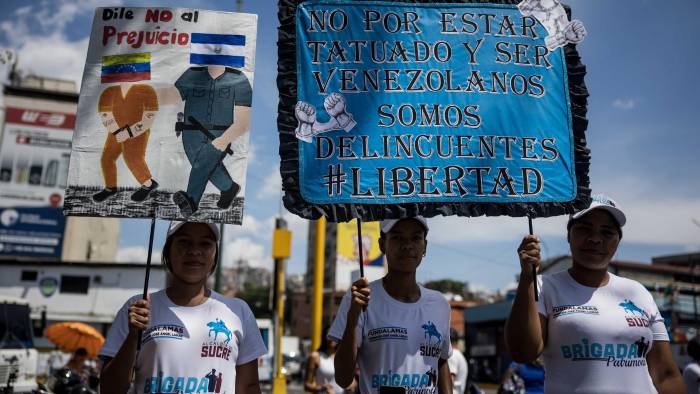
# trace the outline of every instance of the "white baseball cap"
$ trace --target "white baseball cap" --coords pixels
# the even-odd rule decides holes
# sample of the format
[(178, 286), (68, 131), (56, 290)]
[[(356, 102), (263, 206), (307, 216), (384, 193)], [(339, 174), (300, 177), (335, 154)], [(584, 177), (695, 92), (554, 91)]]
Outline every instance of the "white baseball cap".
[(607, 211), (612, 215), (621, 228), (626, 224), (626, 216), (615, 201), (607, 196), (602, 194), (591, 195), (592, 201), (589, 207), (580, 211), (570, 215), (569, 221), (578, 219), (595, 209), (602, 209)]
[(414, 217), (410, 217), (399, 219), (386, 219), (381, 221), (380, 225), (380, 229), (382, 233), (387, 233), (400, 221), (406, 219), (413, 219), (419, 222), (424, 228), (427, 235), (429, 229), (427, 221), (424, 217), (420, 216), (416, 216)]
[[(189, 223), (200, 223), (198, 222), (174, 221), (171, 221), (167, 233), (166, 240), (175, 234), (184, 224)], [(220, 240), (220, 234), (219, 227), (213, 223), (205, 223), (201, 223), (207, 225), (212, 232), (217, 242)]]

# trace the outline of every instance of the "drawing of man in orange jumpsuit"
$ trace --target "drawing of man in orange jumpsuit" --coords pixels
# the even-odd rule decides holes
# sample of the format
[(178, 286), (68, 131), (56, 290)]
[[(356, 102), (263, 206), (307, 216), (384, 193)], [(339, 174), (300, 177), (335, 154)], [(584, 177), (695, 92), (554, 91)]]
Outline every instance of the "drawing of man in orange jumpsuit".
[(119, 82), (103, 90), (99, 98), (98, 107), (99, 117), (107, 132), (107, 136), (100, 161), (105, 188), (91, 197), (96, 202), (103, 202), (118, 193), (117, 176), (117, 159), (122, 156), (129, 170), (141, 186), (130, 195), (131, 200), (137, 202), (145, 201), (159, 185), (153, 178), (145, 159), (146, 150), (151, 127), (158, 109), (158, 100), (156, 92), (151, 85), (136, 82), (150, 79), (150, 53), (139, 53), (135, 54), (103, 56), (101, 83)]

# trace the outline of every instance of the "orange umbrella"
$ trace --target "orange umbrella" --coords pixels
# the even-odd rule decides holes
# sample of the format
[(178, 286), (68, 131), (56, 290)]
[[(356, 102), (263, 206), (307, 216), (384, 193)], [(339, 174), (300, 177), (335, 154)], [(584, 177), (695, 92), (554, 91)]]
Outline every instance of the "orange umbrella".
[(86, 349), (90, 358), (95, 358), (104, 341), (104, 337), (93, 327), (84, 323), (78, 322), (63, 322), (54, 324), (47, 328), (45, 333), (47, 338), (56, 345), (63, 351), (68, 352), (73, 352), (81, 347)]

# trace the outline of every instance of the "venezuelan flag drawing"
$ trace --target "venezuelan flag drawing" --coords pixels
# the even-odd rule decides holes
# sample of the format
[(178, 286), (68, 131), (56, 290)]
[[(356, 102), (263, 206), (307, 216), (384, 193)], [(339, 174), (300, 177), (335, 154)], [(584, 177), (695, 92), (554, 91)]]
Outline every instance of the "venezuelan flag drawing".
[(192, 33), (190, 44), (190, 64), (201, 65), (221, 65), (231, 67), (244, 67), (245, 63), (245, 36), (239, 35)]
[(150, 52), (140, 53), (102, 56), (101, 83), (130, 82), (146, 80), (150, 80), (151, 76), (150, 59)]

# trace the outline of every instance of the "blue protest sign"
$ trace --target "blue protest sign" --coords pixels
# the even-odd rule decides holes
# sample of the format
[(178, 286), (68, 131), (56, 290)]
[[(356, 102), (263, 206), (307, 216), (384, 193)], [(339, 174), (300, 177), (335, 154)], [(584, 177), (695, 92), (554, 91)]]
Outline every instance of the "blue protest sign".
[[(470, 3), (433, 3), (354, 1), (308, 1), (288, 6), (280, 28), (280, 129), (283, 181), (286, 208), (307, 218), (323, 213), (333, 221), (358, 216), (368, 220), (412, 214), (506, 215), (521, 216), (530, 212), (542, 216), (566, 213), (588, 201), (588, 158), (584, 139), (586, 94), (583, 78), (586, 69), (579, 62), (574, 46), (564, 44), (580, 41), (586, 33), (579, 21), (569, 21), (563, 8), (553, 24), (539, 14), (536, 0), (510, 4)], [(290, 77), (286, 70), (296, 76), (296, 95), (281, 79)], [(293, 46), (295, 58), (281, 57)], [(287, 34), (293, 25), (293, 37)]]

